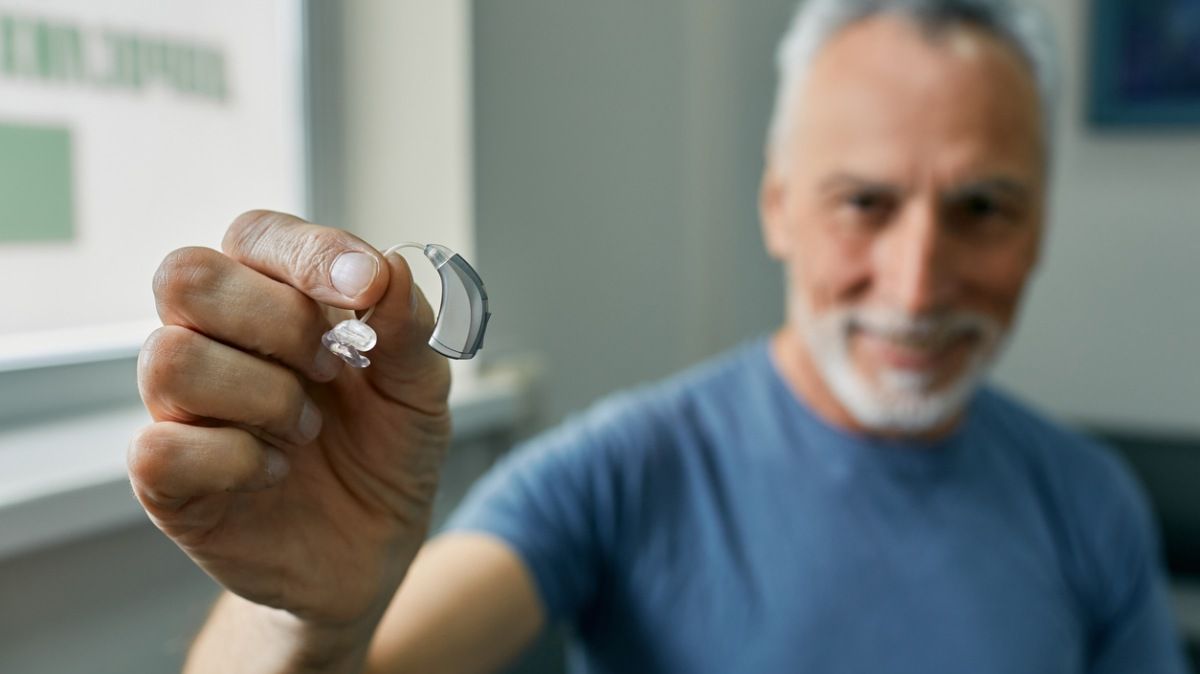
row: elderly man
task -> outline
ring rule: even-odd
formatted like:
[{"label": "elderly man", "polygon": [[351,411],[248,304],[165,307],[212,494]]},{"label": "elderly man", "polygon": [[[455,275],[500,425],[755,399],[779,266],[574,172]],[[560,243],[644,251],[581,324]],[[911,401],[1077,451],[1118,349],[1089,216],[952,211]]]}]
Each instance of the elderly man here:
[{"label": "elderly man", "polygon": [[[129,471],[138,496],[157,524],[230,592],[221,599],[191,653],[189,672],[483,672],[503,667],[549,623],[573,625],[572,667],[586,672],[1184,672],[1168,611],[1155,539],[1145,501],[1127,472],[1104,450],[979,383],[1010,330],[1042,239],[1053,98],[1045,37],[1029,14],[1000,0],[815,0],[801,9],[780,50],[781,79],[761,196],[765,244],[787,269],[789,319],[779,331],[667,382],[614,398],[512,455],[477,487],[444,532],[423,546],[440,457],[449,437],[446,364],[424,346],[433,318],[401,259],[386,259],[352,236],[273,213],[248,213],[230,227],[222,252],[185,248],[166,259],[154,286],[165,326],[149,339],[139,365],[143,396],[157,421],[132,441]],[[369,370],[344,372],[318,345],[329,320],[320,305],[361,309],[379,302],[374,324],[384,337]]]}]

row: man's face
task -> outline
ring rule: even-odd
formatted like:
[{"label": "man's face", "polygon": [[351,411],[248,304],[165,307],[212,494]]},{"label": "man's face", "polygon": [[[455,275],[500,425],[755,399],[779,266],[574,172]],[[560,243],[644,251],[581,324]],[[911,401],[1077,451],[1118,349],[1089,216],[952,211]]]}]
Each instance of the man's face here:
[{"label": "man's face", "polygon": [[903,18],[880,15],[852,25],[833,38],[817,55],[788,118],[790,128],[776,149],[764,180],[762,210],[768,250],[786,264],[791,306],[787,348],[795,350],[801,386],[821,410],[821,397],[848,425],[872,431],[923,432],[946,423],[957,412],[996,353],[1014,321],[1022,291],[1038,257],[1044,207],[1045,159],[1037,88],[1026,65],[1010,46],[976,29],[956,26],[932,35]]}]

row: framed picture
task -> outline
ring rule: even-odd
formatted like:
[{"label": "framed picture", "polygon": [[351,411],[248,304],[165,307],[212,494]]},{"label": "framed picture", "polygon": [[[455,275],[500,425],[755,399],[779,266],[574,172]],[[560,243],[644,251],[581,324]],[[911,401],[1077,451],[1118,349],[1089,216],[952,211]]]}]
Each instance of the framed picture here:
[{"label": "framed picture", "polygon": [[1191,127],[1200,129],[1200,0],[1091,0],[1091,28],[1089,40],[1089,122],[1100,127]]}]

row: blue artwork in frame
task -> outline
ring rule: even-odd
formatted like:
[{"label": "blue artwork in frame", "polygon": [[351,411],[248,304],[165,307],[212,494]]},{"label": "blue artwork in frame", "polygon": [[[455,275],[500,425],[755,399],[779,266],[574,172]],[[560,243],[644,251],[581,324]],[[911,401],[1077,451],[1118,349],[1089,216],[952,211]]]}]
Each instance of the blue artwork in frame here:
[{"label": "blue artwork in frame", "polygon": [[1091,0],[1089,121],[1098,126],[1113,127],[1200,127],[1200,0]]}]

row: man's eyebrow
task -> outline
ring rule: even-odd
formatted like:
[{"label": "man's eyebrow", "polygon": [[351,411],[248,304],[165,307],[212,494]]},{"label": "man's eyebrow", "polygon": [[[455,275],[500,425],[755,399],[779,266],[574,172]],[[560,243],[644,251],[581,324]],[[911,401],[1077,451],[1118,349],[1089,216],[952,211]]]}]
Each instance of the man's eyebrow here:
[{"label": "man's eyebrow", "polygon": [[895,193],[900,191],[897,186],[884,182],[842,172],[825,177],[819,184],[819,188],[822,193],[836,192],[846,189],[856,189],[877,192]]},{"label": "man's eyebrow", "polygon": [[[1008,176],[993,176],[969,181],[949,188],[942,197],[950,201],[982,194],[997,194],[1010,198],[1021,200],[1027,199],[1033,191],[1025,181]],[[887,182],[845,172],[838,172],[824,178],[819,184],[820,193],[834,193],[846,190],[859,190],[877,193],[896,194],[903,192],[901,187]]]},{"label": "man's eyebrow", "polygon": [[945,197],[950,200],[980,194],[998,194],[1017,199],[1026,199],[1031,195],[1032,189],[1024,182],[1018,179],[1002,176],[981,179],[964,183],[947,190]]}]

